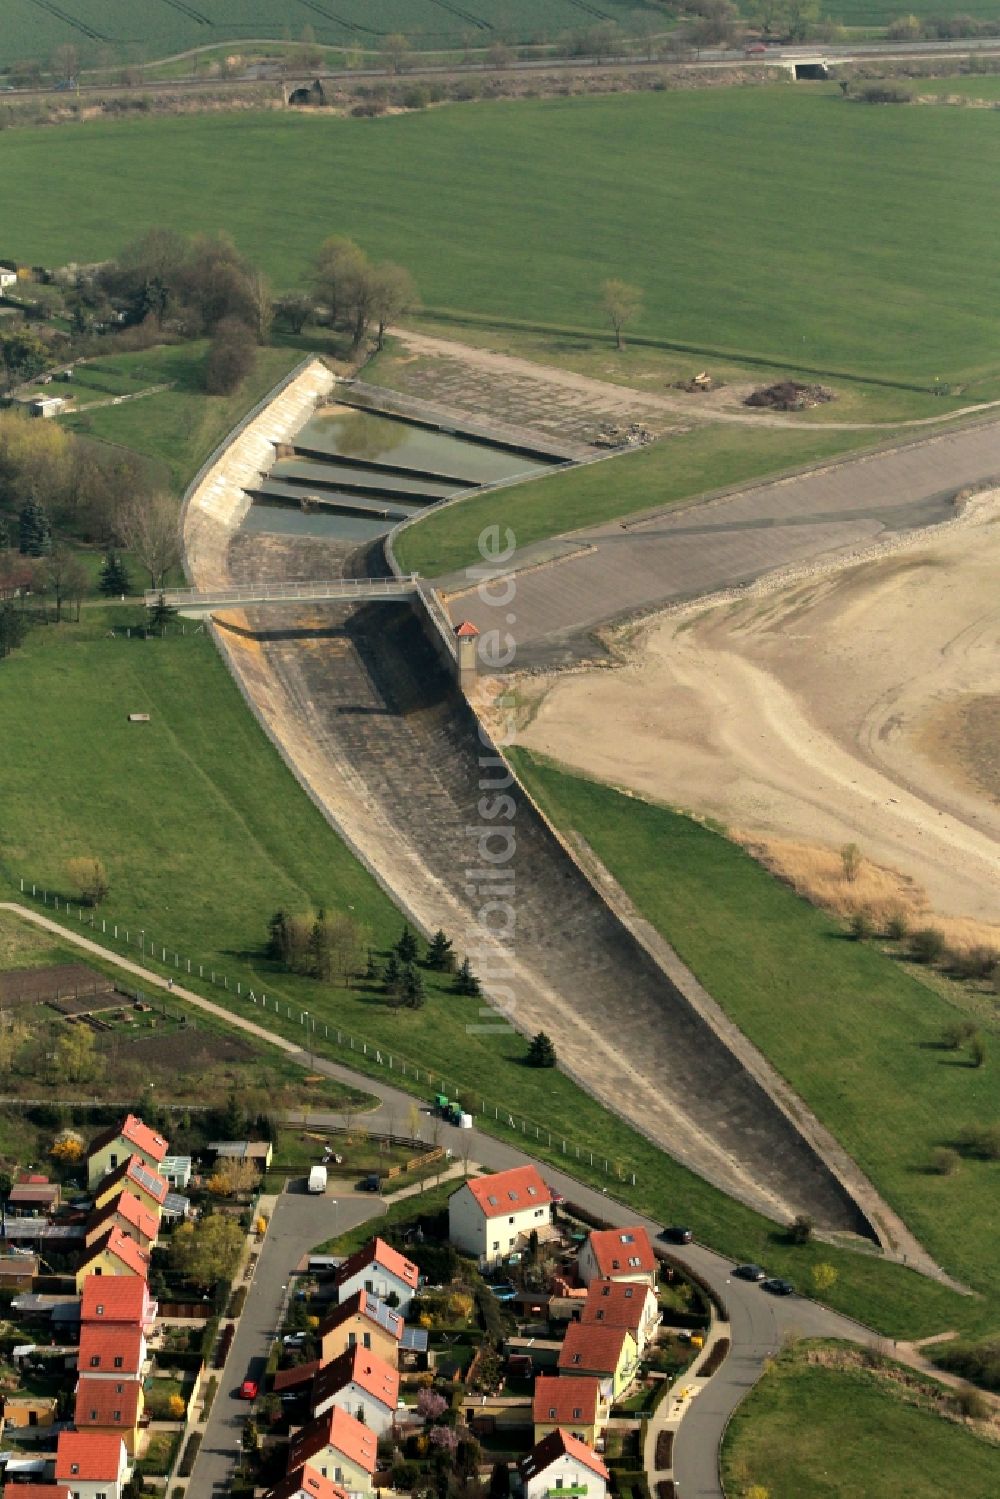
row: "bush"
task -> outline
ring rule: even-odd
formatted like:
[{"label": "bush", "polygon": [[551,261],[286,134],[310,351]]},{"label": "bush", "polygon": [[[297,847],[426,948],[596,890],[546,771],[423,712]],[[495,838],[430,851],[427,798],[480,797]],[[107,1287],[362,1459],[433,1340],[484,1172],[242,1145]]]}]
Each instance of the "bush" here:
[{"label": "bush", "polygon": [[850,96],[858,102],[870,104],[906,104],[912,102],[912,90],[906,85],[885,80],[864,84]]},{"label": "bush", "polygon": [[958,1408],[963,1415],[972,1420],[984,1421],[990,1418],[992,1408],[990,1403],[983,1394],[976,1390],[960,1390],[956,1395],[955,1400]]},{"label": "bush", "polygon": [[236,1319],[241,1315],[246,1301],[248,1288],[244,1285],[239,1285],[230,1298],[227,1314],[230,1318]]},{"label": "bush", "polygon": [[205,369],[205,389],[209,394],[228,395],[236,391],[253,369],[256,358],[256,338],[249,326],[235,318],[223,318],[216,327],[208,353]]},{"label": "bush", "polygon": [[867,910],[859,909],[853,913],[850,919],[850,929],[852,937],[856,940],[868,939],[874,935],[875,929],[872,919]]},{"label": "bush", "polygon": [[992,1338],[979,1343],[965,1343],[949,1344],[934,1352],[934,1362],[943,1369],[990,1389],[1000,1391],[1000,1339]]},{"label": "bush", "polygon": [[966,1130],[961,1143],[967,1152],[988,1160],[1000,1160],[1000,1123],[990,1125],[973,1125]]},{"label": "bush", "polygon": [[960,1157],[957,1151],[948,1147],[939,1147],[934,1150],[931,1159],[931,1169],[934,1174],[945,1176],[951,1176],[958,1170],[960,1163]]},{"label": "bush", "polygon": [[812,1237],[813,1229],[813,1221],[808,1215],[798,1214],[789,1228],[789,1240],[796,1245],[804,1245],[809,1243]]},{"label": "bush", "polygon": [[930,964],[939,960],[946,949],[944,939],[940,931],[932,927],[927,927],[918,930],[912,936],[910,946],[910,953],[914,961],[925,964]]},{"label": "bush", "polygon": [[986,1060],[986,1041],[978,1032],[970,1039],[970,1060],[969,1065],[975,1068],[982,1067]]},{"label": "bush", "polygon": [[178,1477],[189,1477],[193,1469],[202,1440],[202,1434],[194,1431],[187,1440],[178,1470]]},{"label": "bush", "polygon": [[973,1022],[969,1020],[956,1020],[948,1023],[942,1030],[941,1037],[941,1044],[944,1049],[953,1050],[958,1050],[965,1042],[970,1040],[976,1033],[976,1028]]},{"label": "bush", "polygon": [[905,938],[909,931],[909,925],[906,913],[900,910],[893,913],[889,918],[886,925],[886,935],[890,940],[899,941]]}]

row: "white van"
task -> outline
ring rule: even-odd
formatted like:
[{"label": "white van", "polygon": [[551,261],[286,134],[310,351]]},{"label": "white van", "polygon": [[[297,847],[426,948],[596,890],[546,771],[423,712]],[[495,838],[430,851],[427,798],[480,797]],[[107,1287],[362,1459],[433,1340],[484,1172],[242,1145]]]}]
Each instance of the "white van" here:
[{"label": "white van", "polygon": [[322,1164],[311,1167],[307,1184],[308,1193],[318,1194],[325,1193],[328,1179],[326,1166]]}]

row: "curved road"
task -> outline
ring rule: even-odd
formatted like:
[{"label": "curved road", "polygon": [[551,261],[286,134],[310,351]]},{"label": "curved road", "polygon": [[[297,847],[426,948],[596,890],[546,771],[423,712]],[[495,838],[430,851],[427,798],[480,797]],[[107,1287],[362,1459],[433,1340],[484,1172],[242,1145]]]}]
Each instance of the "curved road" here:
[{"label": "curved road", "polygon": [[[869,1344],[879,1341],[870,1329],[804,1298],[772,1299],[757,1286],[730,1278],[730,1260],[699,1244],[671,1248],[672,1256],[701,1275],[728,1310],[733,1346],[722,1367],[684,1416],[675,1443],[674,1469],[683,1499],[725,1499],[718,1474],[718,1451],[728,1418],[763,1370],[764,1360],[776,1351],[785,1335],[833,1337]],[[261,1259],[244,1320],[232,1352],[204,1440],[206,1457],[198,1462],[201,1492],[224,1492],[245,1413],[233,1404],[229,1391],[253,1356],[265,1352],[276,1324],[283,1289],[281,1280],[310,1246],[335,1230],[323,1224],[313,1238],[314,1222],[297,1194],[281,1199]],[[553,1186],[588,1210],[618,1224],[642,1223],[654,1237],[661,1225],[515,1147],[486,1134],[441,1125],[441,1144],[493,1171],[533,1162]],[[171,995],[288,1054],[303,1067],[368,1091],[380,1099],[379,1108],[365,1118],[377,1129],[406,1117],[414,1096],[329,1061],[175,983]],[[135,976],[149,986],[166,991],[170,981],[40,913],[14,902],[0,902],[0,907]],[[364,1206],[348,1200],[337,1230],[365,1220]],[[338,1114],[309,1113],[317,1123],[342,1123]]]}]

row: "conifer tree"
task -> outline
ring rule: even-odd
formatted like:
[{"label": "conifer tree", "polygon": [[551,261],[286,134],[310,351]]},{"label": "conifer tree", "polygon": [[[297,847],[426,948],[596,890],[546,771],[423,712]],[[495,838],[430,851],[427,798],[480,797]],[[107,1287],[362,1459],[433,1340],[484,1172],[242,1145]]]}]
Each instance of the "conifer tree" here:
[{"label": "conifer tree", "polygon": [[451,972],[454,966],[454,958],[452,950],[452,943],[439,928],[428,944],[425,961],[428,968],[435,971],[444,972]]}]

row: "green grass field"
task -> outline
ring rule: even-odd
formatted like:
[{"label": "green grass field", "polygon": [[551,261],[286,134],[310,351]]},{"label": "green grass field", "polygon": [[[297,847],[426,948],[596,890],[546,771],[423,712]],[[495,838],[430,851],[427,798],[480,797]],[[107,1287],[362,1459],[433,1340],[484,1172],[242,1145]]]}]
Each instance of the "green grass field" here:
[{"label": "green grass field", "polygon": [[879,434],[737,427],[717,425],[696,428],[688,433],[664,439],[644,449],[521,484],[516,487],[472,496],[452,507],[434,511],[401,533],[393,548],[403,571],[417,571],[428,577],[445,575],[479,560],[478,539],[485,527],[497,524],[513,530],[519,547],[568,531],[687,499],[711,490],[826,458],[872,443]]},{"label": "green grass field", "polygon": [[103,259],[154,219],[181,229],[225,228],[282,288],[303,280],[321,239],[334,232],[354,235],[373,255],[402,261],[412,269],[426,306],[593,329],[600,327],[599,288],[605,276],[623,276],[644,288],[646,309],[634,332],[707,350],[765,357],[790,366],[933,386],[935,379],[966,384],[996,375],[1000,308],[994,293],[994,238],[1000,207],[1000,142],[988,111],[873,108],[844,103],[835,88],[701,91],[458,106],[371,121],[247,113],[85,126],[86,152],[78,130],[18,129],[0,134],[0,173],[12,201],[31,201],[33,211],[10,226],[4,251],[38,264]]},{"label": "green grass field", "polygon": [[903,1499],[991,1499],[1000,1491],[1000,1447],[934,1413],[930,1385],[907,1391],[884,1375],[861,1369],[839,1369],[807,1364],[801,1354],[785,1355],[752,1391],[729,1425],[722,1454],[722,1475],[728,1493],[738,1499],[748,1482],[761,1484],[772,1499]]},{"label": "green grass field", "polygon": [[872,946],[849,940],[839,924],[785,888],[725,837],[684,816],[560,770],[523,751],[516,751],[517,769],[559,828],[585,837],[646,918],[664,935],[713,996],[836,1136],[941,1264],[968,1283],[994,1296],[1000,1291],[995,1252],[995,1199],[1000,1180],[1000,1163],[966,1159],[953,1177],[934,1176],[928,1169],[934,1147],[955,1144],[966,1128],[997,1118],[997,1086],[991,1068],[972,1069],[936,1045],[944,1025],[957,1016],[953,1006]]},{"label": "green grass field", "polygon": [[[5,766],[1,869],[14,884],[19,875],[65,893],[65,859],[89,851],[105,859],[113,885],[103,916],[144,932],[146,953],[161,943],[205,965],[205,981],[192,986],[258,1020],[263,1014],[233,995],[236,980],[288,1005],[293,1017],[267,1015],[273,1029],[302,1041],[299,1011],[374,1043],[395,1057],[394,1081],[413,1086],[399,1071],[401,1058],[443,1074],[475,1103],[497,1101],[529,1122],[516,1139],[584,1180],[613,1181],[615,1193],[662,1221],[690,1218],[703,1238],[738,1259],[755,1258],[804,1285],[816,1259],[831,1259],[841,1272],[831,1303],[892,1333],[919,1337],[952,1326],[981,1329],[985,1310],[905,1270],[865,1255],[818,1246],[796,1250],[777,1228],[704,1183],[601,1109],[560,1072],[539,1076],[522,1064],[526,1044],[517,1035],[475,1035],[467,1027],[478,1007],[429,982],[428,1003],[418,1012],[387,1009],[379,994],[362,983],[347,991],[276,972],[260,953],[272,911],[322,903],[333,910],[351,906],[382,948],[400,931],[400,915],[300,791],[254,722],[207,637],[190,635],[146,642],[109,639],[100,610],[91,610],[82,625],[43,628],[0,669],[0,755]],[[320,1029],[312,1045],[363,1072],[386,1077],[385,1065],[323,1040]],[[207,982],[212,968],[229,975],[229,992]],[[150,726],[129,726],[127,712],[150,711]],[[618,1172],[638,1177],[634,1188],[617,1178]],[[587,1158],[588,1141],[596,1152],[593,1169]],[[45,744],[44,758],[25,747]]]}]

